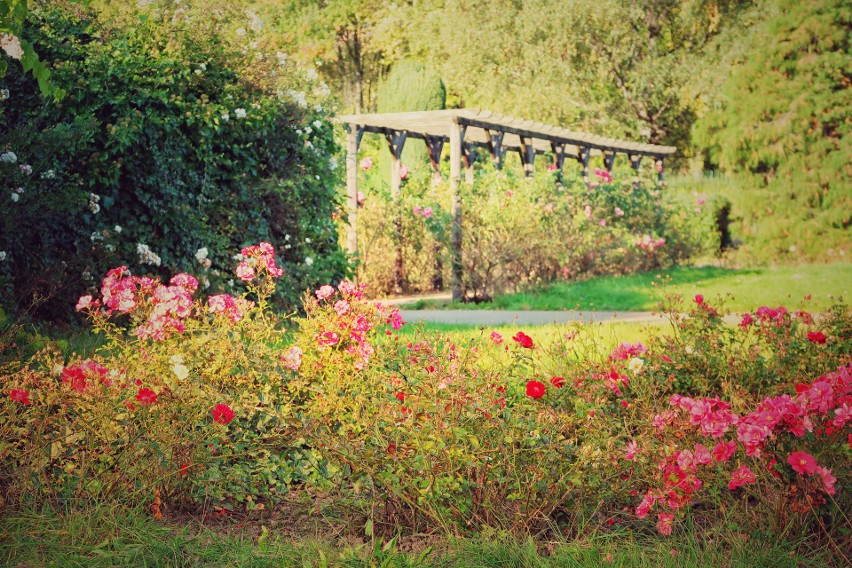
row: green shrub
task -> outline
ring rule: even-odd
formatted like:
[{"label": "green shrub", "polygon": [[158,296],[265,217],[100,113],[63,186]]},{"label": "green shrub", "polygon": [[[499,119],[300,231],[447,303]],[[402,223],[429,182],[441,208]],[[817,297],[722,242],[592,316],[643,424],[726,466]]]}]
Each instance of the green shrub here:
[{"label": "green shrub", "polygon": [[243,12],[225,3],[210,11],[199,7],[150,8],[150,13],[132,13],[109,20],[87,9],[62,3],[34,6],[26,31],[44,60],[51,62],[53,81],[68,93],[60,103],[48,104],[35,93],[35,79],[12,68],[2,80],[11,97],[0,104],[0,130],[4,152],[13,152],[17,160],[0,164],[7,187],[0,212],[0,250],[4,251],[2,302],[16,311],[41,302],[37,316],[66,318],[69,301],[94,284],[90,277],[122,262],[140,273],[160,274],[203,267],[202,285],[213,291],[234,290],[228,275],[229,251],[256,240],[278,242],[280,259],[288,274],[275,299],[283,306],[296,306],[300,291],[318,282],[341,279],[348,265],[338,245],[332,218],[338,174],[331,166],[336,147],[325,107],[306,103],[304,90],[311,87],[296,73],[254,47],[252,35],[234,37],[230,29],[242,23]]}]

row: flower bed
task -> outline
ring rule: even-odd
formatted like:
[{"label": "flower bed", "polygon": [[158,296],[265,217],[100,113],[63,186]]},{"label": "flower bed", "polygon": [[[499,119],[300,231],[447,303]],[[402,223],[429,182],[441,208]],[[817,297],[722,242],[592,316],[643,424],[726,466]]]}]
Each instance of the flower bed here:
[{"label": "flower bed", "polygon": [[511,340],[493,331],[464,344],[422,330],[403,340],[396,332],[403,324],[396,310],[366,302],[363,288],[347,282],[322,286],[303,300],[306,313],[289,332],[267,303],[280,273],[272,246],[265,243],[243,249],[236,271],[249,290],[242,296],[198,297],[195,277],[180,273],[166,283],[130,275],[123,266],[109,272],[97,297],[82,297],[78,304],[107,339],[96,357],[63,361],[54,346],[5,372],[1,412],[0,478],[6,502],[73,501],[98,497],[150,503],[155,516],[166,507],[264,508],[294,486],[336,487],[345,497],[370,508],[377,521],[412,530],[477,531],[487,526],[518,534],[618,525],[670,534],[687,521],[713,532],[735,524],[745,530],[837,537],[847,530],[852,445],[852,317],[843,303],[820,315],[765,306],[743,316],[739,325],[725,325],[723,306],[697,295],[686,311],[677,301],[666,306],[674,328],[643,343],[624,343],[602,358],[570,327],[557,342],[541,342],[533,330],[519,330]]}]

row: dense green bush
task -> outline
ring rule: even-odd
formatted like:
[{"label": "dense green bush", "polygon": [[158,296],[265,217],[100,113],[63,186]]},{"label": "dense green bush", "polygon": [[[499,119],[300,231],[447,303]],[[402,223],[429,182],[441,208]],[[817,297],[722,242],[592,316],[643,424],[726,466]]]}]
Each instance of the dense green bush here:
[{"label": "dense green bush", "polygon": [[20,311],[47,298],[38,311],[40,316],[61,317],[70,299],[94,284],[90,277],[123,262],[136,272],[153,274],[202,268],[201,281],[213,291],[231,290],[234,284],[226,274],[232,261],[227,253],[250,241],[265,240],[277,243],[286,284],[278,289],[277,302],[295,306],[301,291],[317,282],[340,279],[346,269],[346,260],[338,246],[332,216],[338,174],[332,156],[336,149],[326,107],[309,102],[311,86],[287,65],[259,49],[244,13],[225,3],[215,6],[151,8],[119,13],[108,20],[87,9],[62,4],[35,5],[24,32],[53,70],[52,80],[68,93],[62,101],[52,105],[36,94],[35,79],[12,66],[2,82],[10,97],[0,103],[0,146],[7,157],[0,166],[6,184],[0,214],[0,247],[6,258],[0,265],[3,303]]}]

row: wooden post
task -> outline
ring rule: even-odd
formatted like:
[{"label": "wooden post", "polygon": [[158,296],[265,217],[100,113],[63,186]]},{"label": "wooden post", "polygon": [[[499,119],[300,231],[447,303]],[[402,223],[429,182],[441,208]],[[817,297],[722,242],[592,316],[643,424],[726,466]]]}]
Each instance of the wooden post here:
[{"label": "wooden post", "polygon": [[565,156],[565,145],[562,143],[551,142],[551,146],[555,159],[555,163],[561,175],[563,167]]},{"label": "wooden post", "polygon": [[551,148],[554,155],[555,165],[557,169],[556,172],[556,186],[558,190],[563,189],[563,170],[565,155],[565,144],[563,143],[551,142]]},{"label": "wooden post", "polygon": [[661,157],[656,161],[657,179],[659,185],[664,185],[664,158]]},{"label": "wooden post", "polygon": [[587,186],[587,188],[590,187],[590,183],[588,167],[590,154],[590,147],[578,147],[578,161],[581,166],[581,176],[584,182]]},{"label": "wooden post", "polygon": [[356,126],[347,124],[346,155],[347,193],[348,216],[347,245],[348,250],[351,255],[357,255],[357,214],[358,206],[357,193],[358,149],[360,140],[363,133],[363,129]]},{"label": "wooden post", "polygon": [[394,293],[399,294],[403,293],[404,274],[402,244],[402,229],[401,192],[401,180],[400,173],[402,152],[407,135],[404,131],[396,131],[386,135],[392,157],[390,185],[391,183],[391,197],[393,213],[395,237],[395,250]]},{"label": "wooden post", "polygon": [[529,178],[533,176],[534,170],[535,149],[532,144],[532,139],[524,136],[520,136],[521,146],[519,150],[521,161],[523,165],[525,176]]},{"label": "wooden post", "polygon": [[462,205],[460,195],[461,170],[463,135],[462,128],[455,117],[450,127],[450,182],[452,226],[452,243],[451,264],[452,276],[451,280],[452,292],[452,300],[456,302],[462,300],[462,281],[463,275],[462,252]]},{"label": "wooden post", "polygon": [[[442,180],[440,169],[440,159],[445,140],[439,136],[426,136],[424,139],[429,157],[432,170],[431,185],[433,189],[430,194],[434,202],[437,202],[434,188],[441,184]],[[433,247],[433,266],[432,287],[433,291],[441,291],[444,287],[443,271],[442,248],[440,241],[436,238]]]},{"label": "wooden post", "polygon": [[634,170],[633,185],[633,189],[638,189],[639,185],[639,169],[642,157],[641,155],[630,155],[629,157],[632,169]]}]

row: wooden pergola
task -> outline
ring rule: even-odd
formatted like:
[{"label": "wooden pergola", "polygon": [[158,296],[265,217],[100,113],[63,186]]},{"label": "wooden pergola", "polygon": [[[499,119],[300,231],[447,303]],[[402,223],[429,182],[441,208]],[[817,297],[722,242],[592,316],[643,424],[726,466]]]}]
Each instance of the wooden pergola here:
[{"label": "wooden pergola", "polygon": [[[394,218],[397,234],[401,233],[401,213],[398,208],[401,184],[400,172],[402,151],[408,138],[424,140],[434,172],[438,171],[444,143],[449,143],[452,232],[452,297],[455,302],[462,297],[462,236],[461,227],[462,211],[459,187],[464,164],[468,183],[473,183],[472,167],[476,157],[475,147],[487,149],[496,167],[502,167],[507,152],[518,152],[526,175],[532,176],[536,154],[553,153],[556,167],[561,172],[566,158],[576,159],[582,169],[582,178],[589,185],[588,163],[591,156],[602,155],[606,169],[611,172],[617,154],[626,154],[634,171],[634,185],[638,185],[638,172],[643,157],[653,158],[661,167],[665,158],[676,151],[675,147],[638,143],[571,131],[563,128],[477,109],[442,110],[394,113],[344,115],[337,118],[347,128],[347,186],[349,227],[347,242],[349,253],[357,254],[357,187],[358,149],[364,132],[378,133],[386,137],[392,157],[391,180],[391,195],[395,208]],[[395,286],[397,293],[401,292],[403,273],[401,247],[397,247]]]}]

